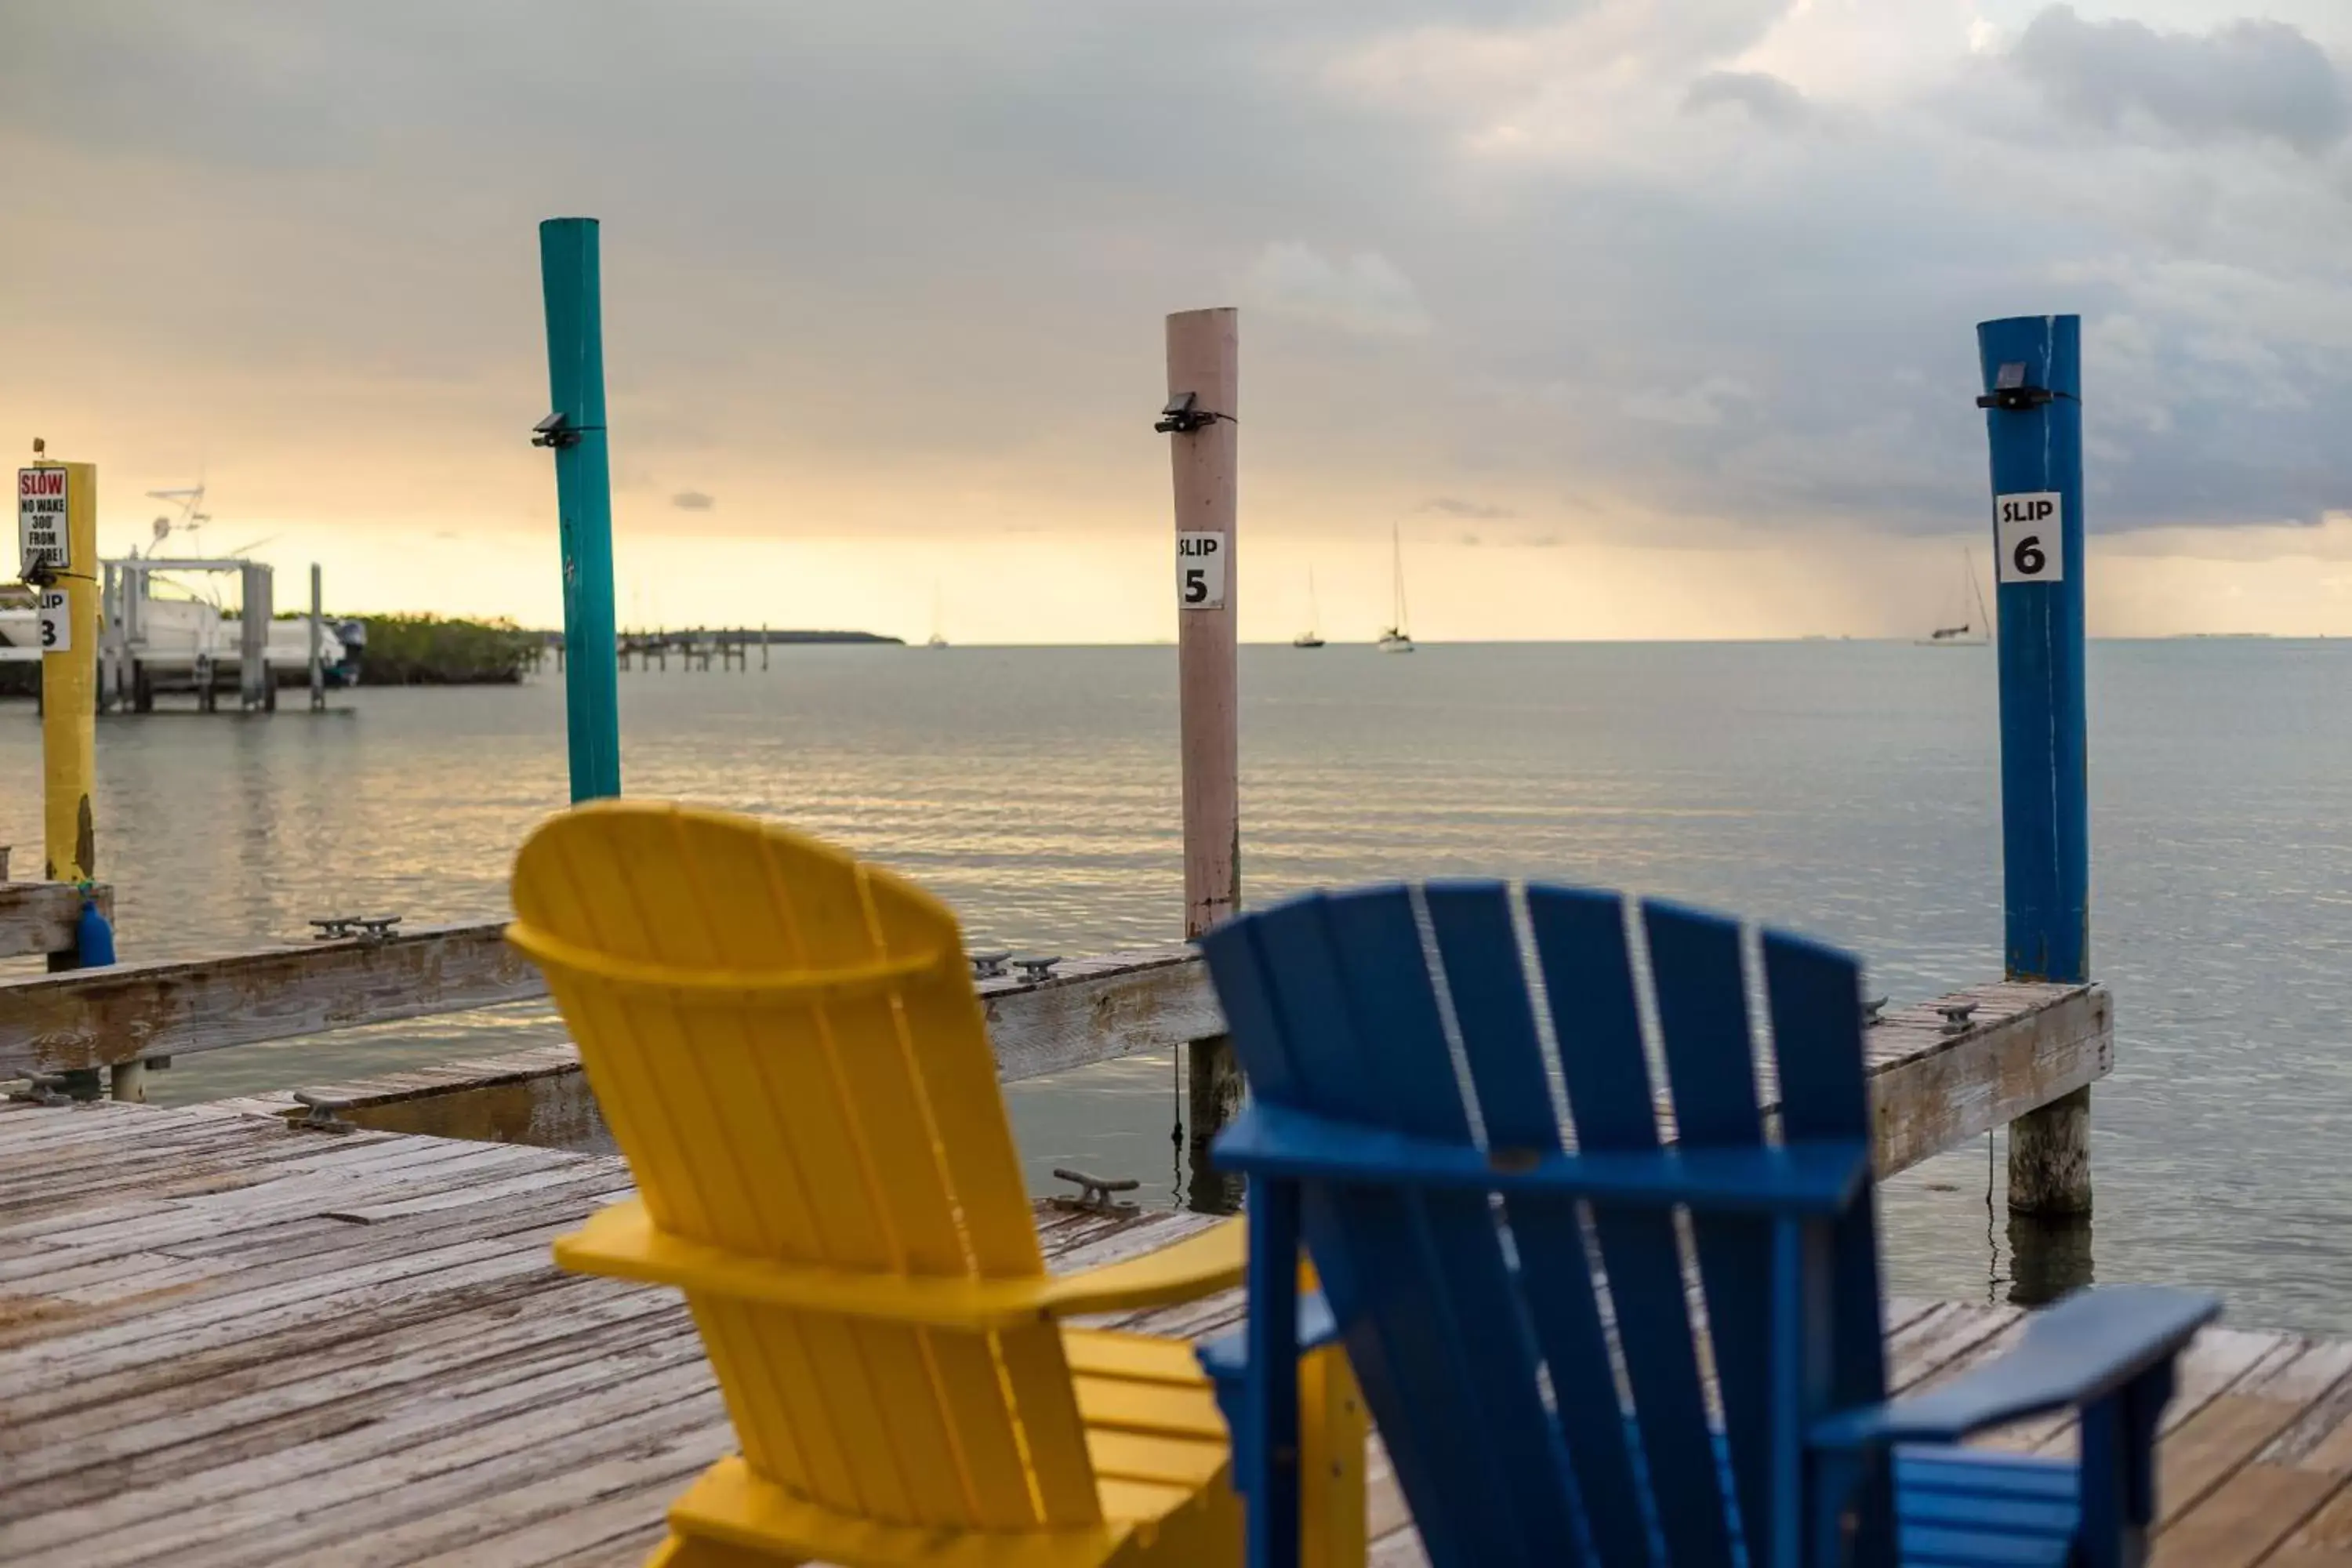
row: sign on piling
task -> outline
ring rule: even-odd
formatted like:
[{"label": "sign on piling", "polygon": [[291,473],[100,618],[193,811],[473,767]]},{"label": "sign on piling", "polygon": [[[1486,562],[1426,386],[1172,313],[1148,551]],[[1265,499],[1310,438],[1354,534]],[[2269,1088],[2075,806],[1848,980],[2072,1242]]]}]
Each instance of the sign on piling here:
[{"label": "sign on piling", "polygon": [[2061,491],[2043,491],[1995,497],[1997,581],[2003,584],[2059,582],[2064,578],[2063,497]]},{"label": "sign on piling", "polygon": [[1229,534],[1219,532],[1179,532],[1177,539],[1178,601],[1180,609],[1187,611],[1223,610],[1226,603],[1226,565]]},{"label": "sign on piling", "polygon": [[60,573],[71,570],[71,542],[68,525],[68,485],[67,469],[62,465],[21,468],[18,473],[18,521],[22,575],[30,581],[45,571]]}]

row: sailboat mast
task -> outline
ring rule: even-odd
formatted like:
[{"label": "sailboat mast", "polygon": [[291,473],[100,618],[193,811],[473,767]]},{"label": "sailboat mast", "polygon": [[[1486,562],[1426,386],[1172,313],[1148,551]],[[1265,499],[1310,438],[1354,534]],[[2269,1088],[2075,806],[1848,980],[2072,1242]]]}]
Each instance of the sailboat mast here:
[{"label": "sailboat mast", "polygon": [[1406,598],[1402,569],[1401,537],[1401,524],[1392,522],[1392,580],[1393,620],[1395,629],[1402,634],[1406,628]]},{"label": "sailboat mast", "polygon": [[1981,585],[1974,572],[1972,552],[1964,546],[1964,565],[1976,610],[1978,625],[1989,639],[1992,631],[1990,615],[1981,593]]}]

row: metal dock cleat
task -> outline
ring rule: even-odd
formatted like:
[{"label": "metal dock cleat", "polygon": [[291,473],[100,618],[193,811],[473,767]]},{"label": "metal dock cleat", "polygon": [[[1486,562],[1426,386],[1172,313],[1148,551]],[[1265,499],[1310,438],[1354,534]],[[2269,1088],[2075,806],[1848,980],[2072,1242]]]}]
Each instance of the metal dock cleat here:
[{"label": "metal dock cleat", "polygon": [[1011,962],[1023,972],[1023,977],[1030,983],[1041,982],[1050,977],[1051,972],[1062,960],[1059,955],[1046,956],[1029,955],[1013,957]]},{"label": "metal dock cleat", "polygon": [[334,1133],[347,1133],[356,1130],[356,1124],[336,1114],[348,1105],[345,1100],[297,1089],[291,1097],[307,1110],[304,1115],[286,1119],[289,1130]]},{"label": "metal dock cleat", "polygon": [[1940,1005],[1938,1010],[1945,1021],[1941,1032],[1944,1036],[1956,1036],[1966,1034],[1970,1028],[1970,1017],[1979,1005],[1975,1000]]},{"label": "metal dock cleat", "polygon": [[1012,955],[1006,951],[974,952],[968,955],[972,967],[975,979],[991,979],[1003,976],[1005,964]]},{"label": "metal dock cleat", "polygon": [[6,1098],[10,1100],[47,1107],[65,1106],[76,1103],[75,1097],[66,1091],[69,1079],[64,1074],[34,1074],[29,1077],[27,1089],[11,1091]]},{"label": "metal dock cleat", "polygon": [[380,943],[395,934],[404,917],[396,914],[379,916],[345,915],[313,919],[308,922],[314,930],[314,941],[355,940],[364,944]]},{"label": "metal dock cleat", "polygon": [[1056,1167],[1052,1173],[1057,1179],[1076,1184],[1082,1189],[1078,1195],[1056,1194],[1048,1200],[1056,1206],[1067,1210],[1115,1215],[1139,1212],[1137,1204],[1115,1201],[1111,1194],[1136,1191],[1141,1184],[1137,1178],[1108,1179],[1097,1177],[1072,1169]]}]

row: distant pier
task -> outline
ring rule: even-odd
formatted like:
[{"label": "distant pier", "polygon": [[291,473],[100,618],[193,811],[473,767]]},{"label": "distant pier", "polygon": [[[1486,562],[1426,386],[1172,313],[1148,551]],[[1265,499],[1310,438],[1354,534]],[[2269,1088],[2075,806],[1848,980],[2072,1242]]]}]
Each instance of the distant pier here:
[{"label": "distant pier", "polygon": [[[904,638],[862,631],[759,628],[697,628],[620,633],[615,639],[617,667],[621,669],[667,669],[673,655],[689,670],[749,669],[752,649],[758,649],[761,668],[769,668],[770,649],[777,646],[833,645],[904,647]],[[566,667],[566,649],[562,632],[546,633],[544,647],[552,652],[559,673]]]}]

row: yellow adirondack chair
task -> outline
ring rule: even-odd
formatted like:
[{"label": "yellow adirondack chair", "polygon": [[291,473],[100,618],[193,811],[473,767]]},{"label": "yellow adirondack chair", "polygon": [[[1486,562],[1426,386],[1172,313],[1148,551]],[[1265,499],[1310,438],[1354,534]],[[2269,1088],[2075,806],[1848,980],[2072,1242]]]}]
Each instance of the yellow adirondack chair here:
[{"label": "yellow adirondack chair", "polygon": [[[1244,1252],[1237,1220],[1149,1256],[1067,1278],[1045,1273],[970,968],[952,913],[911,884],[789,831],[727,814],[631,800],[579,806],[538,828],[517,858],[509,941],[541,967],[639,1190],[555,1245],[563,1267],[683,1289],[741,1443],[673,1505],[659,1568],[763,1568],[803,1561],[864,1568],[1076,1568],[1239,1564],[1241,1534],[1223,1424],[1182,1342],[1068,1325],[1063,1320],[1194,1299],[1240,1283]],[[1322,1352],[1307,1386],[1307,1560],[1332,1568],[1363,1562],[1362,1415],[1343,1363]]]}]

